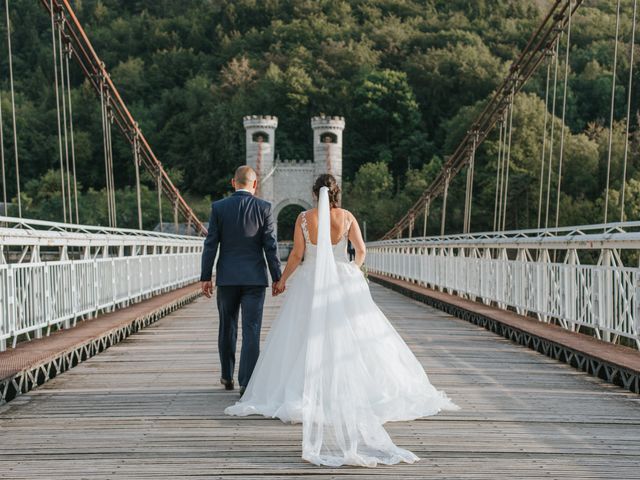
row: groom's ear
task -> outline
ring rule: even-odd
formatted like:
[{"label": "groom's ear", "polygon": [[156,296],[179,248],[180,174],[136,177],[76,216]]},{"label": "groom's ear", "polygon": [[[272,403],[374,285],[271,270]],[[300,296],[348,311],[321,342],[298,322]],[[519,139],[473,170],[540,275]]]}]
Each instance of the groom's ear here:
[{"label": "groom's ear", "polygon": [[258,179],[254,180],[253,184],[253,188],[254,190],[257,189],[257,180]]}]

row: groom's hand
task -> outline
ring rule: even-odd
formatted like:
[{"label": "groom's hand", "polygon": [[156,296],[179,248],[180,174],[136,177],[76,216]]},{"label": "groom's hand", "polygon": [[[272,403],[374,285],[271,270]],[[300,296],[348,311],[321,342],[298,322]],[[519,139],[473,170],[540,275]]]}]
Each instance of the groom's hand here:
[{"label": "groom's hand", "polygon": [[284,292],[285,288],[286,288],[285,283],[281,280],[278,281],[273,283],[272,286],[272,294],[273,296],[277,296]]},{"label": "groom's hand", "polygon": [[201,284],[202,293],[208,298],[211,298],[213,290],[213,286],[212,281],[202,281]]}]

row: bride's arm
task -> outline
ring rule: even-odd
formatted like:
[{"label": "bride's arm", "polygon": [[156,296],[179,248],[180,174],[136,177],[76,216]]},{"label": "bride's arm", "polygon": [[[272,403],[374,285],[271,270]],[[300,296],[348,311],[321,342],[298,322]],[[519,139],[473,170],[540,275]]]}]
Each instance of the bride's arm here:
[{"label": "bride's arm", "polygon": [[355,250],[355,264],[360,268],[364,263],[366,255],[366,248],[359,225],[357,221],[352,214],[352,221],[349,232],[349,238]]},{"label": "bride's arm", "polygon": [[294,230],[294,243],[293,248],[289,255],[285,269],[277,285],[278,290],[282,291],[285,288],[287,279],[290,277],[299,265],[304,256],[305,248],[305,243],[304,236],[302,232],[301,221],[301,216],[298,216]]}]

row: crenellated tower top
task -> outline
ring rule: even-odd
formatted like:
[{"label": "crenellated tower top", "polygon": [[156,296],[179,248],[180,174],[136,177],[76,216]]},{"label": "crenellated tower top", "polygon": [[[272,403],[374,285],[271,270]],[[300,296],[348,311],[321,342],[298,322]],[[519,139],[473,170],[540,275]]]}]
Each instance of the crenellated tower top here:
[{"label": "crenellated tower top", "polygon": [[342,141],[343,131],[345,127],[345,119],[341,116],[328,116],[322,115],[311,118],[311,126],[314,133],[313,147],[314,154],[315,174],[330,173],[336,177],[338,183],[342,188]]}]

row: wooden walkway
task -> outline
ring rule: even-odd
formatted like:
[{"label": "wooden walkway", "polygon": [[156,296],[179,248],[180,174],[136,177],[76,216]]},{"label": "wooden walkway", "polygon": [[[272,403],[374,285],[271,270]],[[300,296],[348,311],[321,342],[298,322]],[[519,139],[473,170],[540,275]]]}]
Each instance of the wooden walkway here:
[{"label": "wooden walkway", "polygon": [[[301,428],[261,417],[236,418],[224,416],[223,409],[238,398],[236,392],[225,392],[218,383],[215,306],[213,300],[200,299],[32,391],[0,407],[0,478],[243,478],[399,478],[416,479],[439,478],[509,479],[520,478],[640,478],[640,397],[508,341],[485,330],[373,284],[374,297],[424,365],[433,383],[451,396],[463,409],[408,423],[394,423],[387,426],[396,443],[410,449],[423,459],[417,464],[368,469],[345,467],[333,470],[306,464],[300,458]],[[263,334],[267,332],[281,300],[267,302]]]}]

